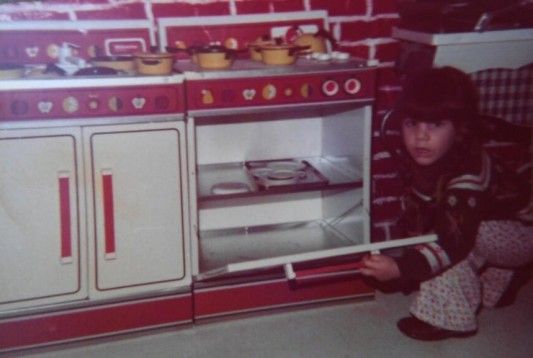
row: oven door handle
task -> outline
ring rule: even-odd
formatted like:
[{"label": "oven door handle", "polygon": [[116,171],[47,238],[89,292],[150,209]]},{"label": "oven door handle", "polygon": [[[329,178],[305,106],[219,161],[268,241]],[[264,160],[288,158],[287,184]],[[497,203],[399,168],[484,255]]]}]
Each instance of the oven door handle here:
[{"label": "oven door handle", "polygon": [[284,265],[284,269],[286,278],[290,281],[302,279],[317,278],[341,274],[353,274],[358,273],[360,269],[364,267],[363,261],[356,261],[348,263],[331,265],[322,266],[314,268],[306,269],[294,270],[292,264],[290,263]]}]

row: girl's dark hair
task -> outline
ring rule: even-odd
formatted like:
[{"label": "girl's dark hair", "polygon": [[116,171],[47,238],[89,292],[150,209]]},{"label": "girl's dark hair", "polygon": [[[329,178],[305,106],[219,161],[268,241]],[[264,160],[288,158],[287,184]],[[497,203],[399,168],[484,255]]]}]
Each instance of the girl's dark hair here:
[{"label": "girl's dark hair", "polygon": [[456,68],[447,66],[439,68],[430,68],[422,70],[406,80],[402,94],[394,110],[394,116],[395,126],[400,126],[404,119],[408,117],[416,121],[434,122],[447,119],[452,121],[456,129],[456,143],[464,148],[473,145],[477,142],[476,135],[480,126],[478,108],[478,93],[475,85],[467,74]]},{"label": "girl's dark hair", "polygon": [[416,120],[433,122],[444,119],[449,119],[458,124],[458,122],[468,122],[476,119],[478,112],[478,94],[475,86],[468,75],[457,69],[449,66],[440,68],[429,68],[421,71],[412,77],[407,79],[396,110],[402,114]]}]

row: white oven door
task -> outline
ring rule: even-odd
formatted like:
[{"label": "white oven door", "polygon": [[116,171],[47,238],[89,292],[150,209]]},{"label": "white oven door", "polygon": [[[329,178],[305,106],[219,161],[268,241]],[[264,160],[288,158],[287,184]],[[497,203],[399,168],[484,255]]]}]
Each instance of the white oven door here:
[{"label": "white oven door", "polygon": [[[321,231],[307,223],[296,223],[277,228],[274,235],[272,229],[264,230],[258,229],[245,232],[238,230],[229,230],[221,235],[219,231],[215,237],[209,237],[209,232],[202,238],[200,246],[200,260],[208,263],[200,266],[200,273],[195,276],[196,281],[200,281],[226,277],[247,273],[257,273],[278,267],[283,269],[288,280],[294,280],[309,275],[332,274],[345,271],[356,272],[362,265],[357,258],[368,253],[378,253],[384,250],[397,248],[433,242],[438,238],[433,234],[375,243],[348,244],[343,234],[325,224]],[[300,270],[294,266],[317,261],[328,262],[323,266]],[[347,263],[335,264],[336,259],[354,255],[354,261]],[[305,240],[301,240],[302,236],[306,234]],[[314,222],[313,226],[319,225]],[[299,228],[294,227],[301,224]]]}]

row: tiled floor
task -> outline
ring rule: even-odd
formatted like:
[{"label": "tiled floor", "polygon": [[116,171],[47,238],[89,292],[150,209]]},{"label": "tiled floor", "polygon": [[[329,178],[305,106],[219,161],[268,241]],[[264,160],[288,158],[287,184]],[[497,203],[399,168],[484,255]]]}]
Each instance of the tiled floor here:
[{"label": "tiled floor", "polygon": [[353,302],[281,312],[242,317],[235,319],[198,324],[189,326],[88,341],[24,352],[23,356],[34,356],[51,358],[70,357],[193,357],[197,358],[208,357],[321,357],[441,357],[526,358],[533,357],[533,280],[520,290],[516,303],[509,307],[491,310],[482,310],[479,316],[479,332],[476,336],[465,339],[454,339],[430,343],[416,341],[403,336],[395,327],[396,320],[407,314],[410,298],[400,293],[385,294],[379,292],[375,301]]}]

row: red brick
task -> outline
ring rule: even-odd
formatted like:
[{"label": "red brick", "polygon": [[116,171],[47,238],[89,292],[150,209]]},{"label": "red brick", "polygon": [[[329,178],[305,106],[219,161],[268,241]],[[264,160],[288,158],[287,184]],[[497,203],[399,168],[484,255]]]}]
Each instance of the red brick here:
[{"label": "red brick", "polygon": [[378,90],[376,93],[376,110],[387,110],[393,108],[397,101],[402,91],[396,90],[383,90],[378,88]]},{"label": "red brick", "polygon": [[274,0],[273,2],[272,0],[273,7],[276,12],[302,11],[305,10],[304,4],[304,0]]},{"label": "red brick", "polygon": [[239,14],[264,13],[270,13],[271,0],[242,0],[236,2],[236,7],[238,15]]},{"label": "red brick", "polygon": [[311,10],[317,10],[322,9],[328,11],[329,16],[361,15],[364,15],[366,12],[366,1],[362,0],[310,0]]},{"label": "red brick", "polygon": [[16,21],[41,20],[68,20],[69,18],[68,14],[54,11],[36,11],[29,10],[25,11],[9,13],[10,20]]},{"label": "red brick", "polygon": [[401,86],[401,79],[400,75],[396,69],[392,67],[380,67],[377,72],[377,87],[384,86]]},{"label": "red brick", "polygon": [[230,15],[229,5],[227,1],[221,1],[219,2],[202,4],[198,4],[194,5],[196,10],[196,14],[199,16],[205,16],[226,15]]},{"label": "red brick", "polygon": [[376,58],[383,62],[387,62],[394,61],[397,59],[399,52],[399,44],[396,42],[393,42],[389,43],[376,45]]},{"label": "red brick", "polygon": [[376,22],[375,27],[375,33],[376,37],[385,37],[390,38],[392,35],[392,27],[397,26],[399,22],[399,18],[381,18],[383,19],[378,19],[374,22]]},{"label": "red brick", "polygon": [[399,19],[392,19],[386,18],[384,19],[378,19],[370,21],[364,21],[346,22],[341,24],[341,28],[342,40],[347,41],[357,41],[372,38],[391,38],[392,27],[397,25]]},{"label": "red brick", "polygon": [[237,13],[240,14],[262,13],[277,12],[301,11],[305,10],[303,0],[241,0],[236,2]]},{"label": "red brick", "polygon": [[45,6],[58,4],[60,5],[71,4],[108,4],[111,2],[108,0],[46,0]]},{"label": "red brick", "polygon": [[341,23],[341,41],[357,41],[376,37],[376,21],[357,21],[353,22],[349,22]]},{"label": "red brick", "polygon": [[126,4],[101,10],[76,11],[76,15],[78,19],[82,20],[105,19],[146,19],[147,17],[145,12],[145,8],[143,3],[133,3],[131,4]]},{"label": "red brick", "polygon": [[174,17],[195,16],[196,14],[195,7],[191,4],[167,3],[153,3],[152,6],[152,12],[155,18],[164,17]]},{"label": "red brick", "polygon": [[152,9],[153,13],[156,18],[163,17],[175,17],[198,16],[230,15],[228,2],[223,2],[201,4],[174,3],[166,4],[153,4]]},{"label": "red brick", "polygon": [[398,0],[373,0],[372,3],[373,3],[372,8],[372,15],[384,14],[397,13],[398,11]]},{"label": "red brick", "polygon": [[364,59],[368,59],[369,57],[369,47],[365,45],[360,45],[352,46],[342,45],[338,47],[339,52],[340,51],[347,52],[353,57],[361,58]]}]

